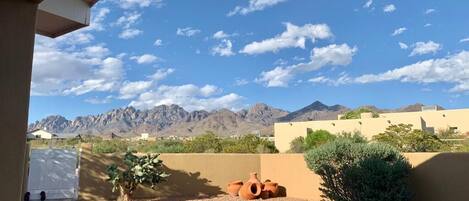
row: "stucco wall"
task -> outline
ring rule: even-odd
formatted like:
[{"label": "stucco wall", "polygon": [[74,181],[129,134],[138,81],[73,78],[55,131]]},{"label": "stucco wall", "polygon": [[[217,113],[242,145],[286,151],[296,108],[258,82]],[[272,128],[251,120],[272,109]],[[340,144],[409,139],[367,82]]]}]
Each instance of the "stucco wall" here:
[{"label": "stucco wall", "polygon": [[396,113],[381,113],[379,118],[370,118],[346,120],[313,121],[299,122],[295,122],[275,123],[274,127],[275,139],[275,144],[280,152],[286,152],[290,147],[290,142],[295,138],[301,136],[306,136],[307,128],[315,130],[321,129],[330,131],[332,133],[339,133],[343,131],[348,132],[360,131],[363,135],[369,139],[373,136],[384,131],[390,125],[404,123],[413,125],[415,129],[432,129],[436,131],[450,127],[457,127],[460,132],[464,133],[469,132],[469,109],[460,109],[456,110],[450,110],[430,111],[418,112]]},{"label": "stucco wall", "polygon": [[[289,197],[301,198],[316,201],[321,199],[319,188],[321,181],[320,177],[312,172],[307,168],[302,154],[162,154],[161,158],[172,175],[166,183],[162,183],[157,190],[143,189],[136,193],[137,198],[148,198],[152,197],[171,198],[182,196],[194,197],[208,195],[214,195],[222,193],[226,190],[226,184],[231,181],[240,179],[246,181],[250,172],[258,172],[261,180],[269,179],[279,183],[285,193]],[[413,166],[411,177],[411,186],[415,194],[414,201],[440,201],[444,200],[455,201],[469,201],[469,175],[467,171],[469,167],[469,153],[410,153],[405,155]],[[82,153],[80,175],[80,190],[79,194],[80,200],[111,200],[117,196],[111,192],[111,187],[106,180],[105,166],[115,161],[121,160],[121,156],[115,155],[94,155],[86,151]]]}]

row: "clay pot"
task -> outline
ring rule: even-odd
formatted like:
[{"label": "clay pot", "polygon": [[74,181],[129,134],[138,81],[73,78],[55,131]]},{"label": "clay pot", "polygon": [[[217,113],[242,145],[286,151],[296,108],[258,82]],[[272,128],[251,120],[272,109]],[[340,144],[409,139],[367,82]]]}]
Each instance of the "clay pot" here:
[{"label": "clay pot", "polygon": [[257,173],[256,172],[252,172],[251,174],[250,172],[250,177],[248,181],[246,182],[257,183],[261,183],[257,176]]},{"label": "clay pot", "polygon": [[234,181],[228,184],[227,188],[227,192],[232,196],[238,196],[239,191],[243,185],[243,182],[240,180],[236,180],[238,181]]},{"label": "clay pot", "polygon": [[268,199],[270,197],[269,192],[269,191],[262,190],[260,195],[258,196],[263,199]]},{"label": "clay pot", "polygon": [[263,191],[269,192],[268,193],[269,197],[276,197],[278,194],[278,183],[272,182],[268,181],[270,182],[264,182],[264,184]]},{"label": "clay pot", "polygon": [[255,183],[247,181],[243,186],[242,186],[239,192],[239,196],[243,199],[246,200],[250,200],[255,199],[261,194],[262,188],[261,183]]}]

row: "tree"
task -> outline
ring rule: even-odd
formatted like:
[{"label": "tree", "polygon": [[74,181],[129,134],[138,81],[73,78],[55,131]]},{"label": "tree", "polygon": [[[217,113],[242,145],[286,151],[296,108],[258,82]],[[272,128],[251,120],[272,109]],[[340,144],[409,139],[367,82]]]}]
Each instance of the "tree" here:
[{"label": "tree", "polygon": [[303,153],[305,150],[305,138],[301,136],[297,137],[290,142],[290,148],[289,152],[294,153]]},{"label": "tree", "polygon": [[306,135],[305,142],[305,148],[306,150],[315,148],[316,147],[328,142],[336,138],[336,136],[332,134],[328,131],[324,130],[315,130],[317,131],[308,130],[307,137]]},{"label": "tree", "polygon": [[262,139],[255,135],[250,134],[242,136],[240,139],[227,139],[223,140],[223,152],[228,153],[277,153],[278,151],[275,146],[273,142],[263,139]]},{"label": "tree", "polygon": [[222,147],[220,138],[215,134],[209,131],[204,134],[196,137],[192,140],[187,143],[187,150],[192,153],[217,153],[222,151]]},{"label": "tree", "polygon": [[407,178],[410,174],[411,166],[407,160],[394,147],[384,144],[374,143],[370,144],[362,143],[356,143],[350,140],[344,139],[338,139],[321,146],[315,149],[309,150],[305,155],[305,159],[309,168],[321,177],[323,181],[320,189],[325,200],[338,201],[410,201],[411,197]]},{"label": "tree", "polygon": [[379,114],[369,109],[365,108],[358,108],[360,109],[353,110],[345,113],[341,118],[342,120],[347,119],[360,119],[362,113],[372,113],[372,117],[375,118],[379,117]]},{"label": "tree", "polygon": [[112,183],[113,187],[112,192],[119,190],[120,194],[120,201],[132,201],[132,197],[133,193],[139,185],[146,185],[155,188],[157,184],[165,180],[169,175],[165,173],[162,169],[162,161],[158,159],[159,154],[155,154],[153,155],[149,154],[141,157],[136,156],[130,152],[127,152],[124,157],[124,162],[126,166],[125,170],[123,171],[120,170],[117,164],[113,164],[107,167],[108,180]]},{"label": "tree", "polygon": [[425,152],[436,151],[440,149],[444,144],[437,136],[422,130],[416,129],[412,129],[412,124],[400,124],[396,125],[392,125],[386,128],[385,132],[381,133],[377,135],[373,136],[373,140],[379,142],[388,144],[393,146],[397,148],[403,152]]}]

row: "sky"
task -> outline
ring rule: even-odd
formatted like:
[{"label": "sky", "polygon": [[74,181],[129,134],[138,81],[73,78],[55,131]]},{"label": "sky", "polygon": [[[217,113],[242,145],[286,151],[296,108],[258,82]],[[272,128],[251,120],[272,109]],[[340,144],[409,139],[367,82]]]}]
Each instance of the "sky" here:
[{"label": "sky", "polygon": [[329,105],[340,104],[350,107],[365,105],[375,105],[381,108],[395,108],[414,103],[437,104],[447,108],[465,108],[469,106],[469,1],[439,1],[435,0],[417,1],[357,0],[350,1],[328,0],[205,0],[201,1],[171,0],[101,0],[93,7],[90,26],[54,39],[36,35],[34,54],[29,115],[29,123],[51,115],[62,115],[69,119],[79,116],[102,113],[115,108],[132,106],[141,110],[164,104],[177,104],[189,111],[198,110],[213,110],[224,108],[239,110],[259,102],[290,111],[299,109],[317,100]]}]

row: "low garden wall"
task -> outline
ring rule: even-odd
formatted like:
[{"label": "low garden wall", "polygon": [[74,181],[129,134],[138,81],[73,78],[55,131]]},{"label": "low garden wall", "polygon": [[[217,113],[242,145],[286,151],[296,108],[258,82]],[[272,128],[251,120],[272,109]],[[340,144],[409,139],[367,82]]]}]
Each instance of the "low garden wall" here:
[{"label": "low garden wall", "polygon": [[[321,199],[319,188],[321,179],[307,168],[302,154],[161,154],[160,158],[164,161],[165,168],[171,175],[166,182],[159,184],[157,190],[142,188],[134,194],[136,198],[147,198],[202,197],[224,193],[227,183],[234,180],[247,180],[250,172],[258,172],[261,180],[270,179],[280,184],[288,197],[302,198],[315,201]],[[458,201],[469,200],[469,153],[409,153],[405,155],[413,166],[412,174],[410,178],[415,201],[440,201],[445,200]],[[117,193],[111,193],[111,186],[106,180],[106,166],[122,160],[122,155],[112,154],[92,154],[89,147],[84,147],[81,155],[79,187],[79,200],[111,200],[116,198]]]}]

